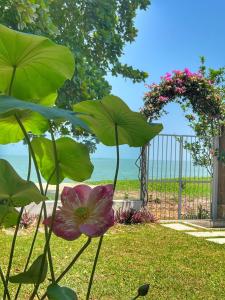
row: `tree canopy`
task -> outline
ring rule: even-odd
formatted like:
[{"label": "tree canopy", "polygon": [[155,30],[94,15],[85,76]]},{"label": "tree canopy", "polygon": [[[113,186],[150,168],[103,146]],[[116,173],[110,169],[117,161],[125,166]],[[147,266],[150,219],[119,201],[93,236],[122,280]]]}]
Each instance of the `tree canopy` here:
[{"label": "tree canopy", "polygon": [[3,0],[0,4],[0,23],[17,30],[44,35],[49,37],[58,43],[68,46],[74,53],[76,64],[74,72],[73,80],[66,82],[64,86],[60,91],[58,99],[58,105],[65,108],[69,108],[75,103],[84,100],[91,100],[100,99],[104,96],[110,93],[111,88],[105,77],[108,72],[115,76],[119,74],[136,82],[141,82],[147,77],[147,73],[133,68],[132,66],[121,64],[119,60],[123,53],[123,49],[126,43],[132,43],[137,35],[137,30],[134,24],[134,20],[138,9],[146,10],[151,1],[148,0],[112,0],[108,1],[102,0],[53,0]]},{"label": "tree canopy", "polygon": [[[1,23],[13,29],[46,36],[58,43],[69,47],[75,55],[75,63],[74,74],[72,80],[67,80],[64,85],[58,92],[57,105],[62,108],[71,109],[73,104],[85,100],[96,100],[101,99],[106,95],[110,94],[111,87],[106,78],[107,73],[116,76],[121,75],[126,78],[130,78],[134,82],[143,82],[148,75],[147,73],[120,62],[124,47],[128,43],[132,43],[136,38],[138,31],[134,23],[135,17],[138,10],[146,10],[150,4],[150,0],[53,0],[2,0],[0,3],[0,23]],[[90,148],[95,145],[95,141],[86,133],[82,130],[72,128],[72,131],[90,145]],[[61,133],[66,134],[70,132],[67,126],[60,126]]]}]

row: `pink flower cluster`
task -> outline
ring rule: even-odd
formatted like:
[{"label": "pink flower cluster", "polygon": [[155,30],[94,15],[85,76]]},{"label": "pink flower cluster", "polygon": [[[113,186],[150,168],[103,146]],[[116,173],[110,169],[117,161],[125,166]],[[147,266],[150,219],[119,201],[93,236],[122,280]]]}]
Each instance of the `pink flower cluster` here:
[{"label": "pink flower cluster", "polygon": [[220,96],[214,87],[213,82],[207,78],[202,75],[201,71],[195,72],[191,72],[187,67],[183,71],[179,70],[174,70],[170,73],[168,72],[163,76],[161,77],[161,81],[159,84],[153,83],[146,87],[150,89],[144,96],[144,100],[145,104],[142,111],[148,118],[153,119],[158,119],[164,112],[164,106],[168,103],[172,101],[177,101],[179,104],[183,98],[190,103],[192,107],[194,112],[200,114],[209,114],[209,111],[214,117],[220,113],[220,108],[221,98]]}]

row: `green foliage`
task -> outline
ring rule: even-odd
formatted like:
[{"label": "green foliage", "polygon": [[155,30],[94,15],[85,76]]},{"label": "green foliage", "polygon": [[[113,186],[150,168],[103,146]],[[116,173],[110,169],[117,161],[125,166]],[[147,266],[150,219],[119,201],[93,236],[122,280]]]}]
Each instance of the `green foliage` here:
[{"label": "green foliage", "polygon": [[12,97],[4,96],[0,96],[0,129],[5,135],[0,136],[0,143],[4,144],[12,142],[16,142],[24,138],[24,136],[16,120],[15,115],[20,119],[24,126],[26,130],[31,132],[35,134],[40,134],[48,129],[48,125],[46,121],[47,120],[62,121],[69,120],[73,126],[79,126],[83,128],[88,129],[87,125],[78,117],[76,113],[67,110],[61,109],[54,107],[48,107],[26,101],[19,100]]},{"label": "green foliage", "polygon": [[[0,22],[16,30],[21,30],[50,37],[57,43],[68,46],[73,52],[76,62],[72,79],[65,82],[64,86],[60,89],[57,101],[57,105],[62,108],[72,108],[73,104],[85,100],[98,100],[109,94],[111,90],[111,86],[105,77],[109,73],[115,76],[120,75],[126,78],[130,78],[134,82],[139,82],[143,81],[148,77],[147,73],[122,63],[120,61],[125,45],[134,42],[137,35],[138,31],[134,24],[137,10],[146,10],[150,4],[150,0],[137,0],[133,1],[127,0],[112,0],[108,1],[102,0],[84,0],[80,1],[68,0],[2,0],[0,3]],[[75,135],[83,136],[84,132],[76,129],[68,123],[67,126],[63,126],[59,128],[62,134],[67,134],[72,131]],[[89,143],[90,149],[94,151],[96,140],[91,136],[85,134],[84,141]]]},{"label": "green foliage", "polygon": [[61,287],[57,284],[51,284],[47,289],[47,295],[49,300],[76,300],[78,299],[76,293],[71,289],[67,287]]},{"label": "green foliage", "polygon": [[79,116],[83,121],[85,121],[101,142],[109,146],[116,146],[115,131],[115,125],[117,125],[119,140],[119,144],[127,144],[134,147],[142,146],[144,145],[161,131],[163,127],[161,124],[149,125],[144,117],[142,117],[140,113],[132,112],[126,104],[119,98],[115,96],[110,95],[105,97],[99,101],[86,101],[79,103],[74,106],[74,111],[82,113],[84,114]]},{"label": "green foliage", "polygon": [[51,37],[55,41],[68,46],[73,52],[77,62],[74,71],[74,76],[72,80],[65,83],[64,87],[60,92],[60,96],[58,102],[60,106],[67,107],[72,103],[82,100],[99,99],[109,93],[111,88],[105,78],[106,73],[111,70],[114,75],[120,74],[133,80],[139,82],[143,80],[147,77],[146,73],[126,65],[122,65],[119,61],[126,43],[132,43],[137,35],[137,30],[134,25],[134,20],[138,9],[146,10],[151,1],[148,0],[138,0],[131,3],[129,0],[117,1],[118,0],[108,1],[100,0],[89,1],[85,0],[78,2],[71,0],[44,1],[38,0],[17,0],[15,1],[2,1],[0,4],[0,22],[14,29],[26,31]]},{"label": "green foliage", "polygon": [[71,52],[66,47],[57,45],[48,39],[44,37],[21,33],[10,29],[0,24],[0,75],[1,79],[0,84],[0,93],[14,96],[20,99],[29,100],[42,98],[56,91],[63,84],[66,79],[70,79],[72,77],[74,69],[74,60]]},{"label": "green foliage", "polygon": [[[35,284],[39,281],[39,275],[40,277],[40,282],[43,283],[47,275],[48,267],[47,258],[42,255],[40,255],[32,264],[28,270],[19,274],[12,276],[10,276],[9,281],[12,283]],[[44,258],[44,262],[43,264],[43,260]],[[41,277],[40,275],[41,273]]]},{"label": "green foliage", "polygon": [[[24,137],[24,135],[14,115],[6,117],[0,118],[0,129],[1,133],[0,138],[0,144],[4,144],[15,143],[22,140]],[[37,135],[39,135],[45,132],[48,128],[48,121],[37,113],[24,110],[23,111],[17,112],[17,114],[24,126],[27,131]]]},{"label": "green foliage", "polygon": [[1,200],[0,202],[0,226],[4,226],[6,228],[11,227],[17,224],[17,222],[19,214],[15,208],[8,205],[1,204]]},{"label": "green foliage", "polygon": [[45,196],[41,195],[38,189],[34,183],[29,181],[23,180],[16,172],[13,168],[6,160],[0,159],[0,203],[6,204],[10,206],[17,207],[21,207],[27,205],[32,202],[38,203],[42,201],[47,199]]},{"label": "green foliage", "polygon": [[213,172],[212,167],[213,157],[212,153],[214,149],[213,137],[220,135],[221,126],[225,125],[225,107],[224,103],[225,95],[225,67],[216,70],[205,66],[205,57],[200,57],[201,64],[197,73],[193,73],[186,69],[183,71],[176,70],[172,72],[174,74],[166,73],[159,84],[153,84],[149,86],[150,90],[144,97],[145,104],[143,110],[144,114],[150,119],[153,120],[157,119],[167,112],[164,109],[168,102],[174,101],[181,105],[181,107],[186,114],[186,118],[189,122],[190,126],[196,134],[198,141],[189,142],[185,142],[184,148],[190,150],[194,164],[207,168],[210,175],[213,176]]},{"label": "green foliage", "polygon": [[[57,156],[58,162],[59,178],[59,182],[63,182],[64,178],[68,178],[78,182],[83,181],[87,179],[91,176],[93,170],[93,166],[90,160],[88,150],[86,146],[82,144],[78,143],[68,137],[64,137],[57,140],[56,141]],[[51,184],[56,184],[57,182],[55,167],[54,155],[54,151],[53,146],[51,141],[45,138],[39,137],[41,138],[35,138],[32,140],[32,144],[42,176]]]},{"label": "green foliage", "polygon": [[[148,296],[137,299],[154,300],[219,300],[225,299],[224,280],[225,261],[224,256],[224,246],[212,243],[203,238],[196,238],[184,233],[169,229],[159,225],[147,225],[134,226],[117,226],[111,229],[105,237],[98,269],[99,274],[93,289],[92,299],[99,300],[130,300],[132,295],[136,295],[137,285],[147,282],[151,282],[151,288]],[[92,267],[92,261],[98,240],[92,240],[90,247],[77,262],[76,267],[71,270],[69,275],[61,285],[75,287],[79,300],[85,299],[86,293],[84,286]],[[54,236],[51,241],[52,249],[55,249],[54,258],[57,263],[57,272],[64,269],[65,261],[70,262],[74,256],[86,240],[84,236],[72,243],[61,240]],[[14,268],[23,268],[32,238],[32,234],[19,236],[17,247],[19,255],[14,257]],[[4,253],[8,253],[12,237],[0,232],[0,249],[4,249]],[[26,285],[21,291],[18,299],[22,300],[29,299],[32,285]],[[41,244],[45,241],[45,237],[42,233],[39,237],[35,253],[37,257]],[[18,286],[10,285],[13,300]],[[7,269],[6,260],[2,260],[2,269]],[[0,299],[3,294],[3,286],[0,282]],[[197,231],[204,231],[201,227]]]},{"label": "green foliage", "polygon": [[[122,100],[113,96],[106,97],[101,101],[95,101],[82,102],[76,112],[53,107],[57,90],[65,80],[71,77],[74,70],[74,62],[73,57],[68,48],[56,45],[46,38],[17,32],[0,25],[0,75],[3,79],[0,83],[0,129],[2,133],[0,143],[16,142],[25,137],[29,150],[28,179],[33,161],[41,191],[29,179],[23,180],[6,160],[0,160],[0,225],[6,227],[21,224],[22,210],[19,215],[15,207],[23,207],[33,202],[38,203],[47,199],[48,184],[44,193],[39,170],[48,183],[56,185],[55,200],[52,215],[53,223],[56,215],[57,204],[59,193],[59,185],[66,177],[76,181],[82,181],[90,178],[93,168],[87,147],[68,137],[54,139],[54,129],[58,122],[68,122],[82,130],[88,130],[90,126],[93,131],[106,145],[117,145],[115,138],[118,129],[119,137],[119,143],[137,147],[143,145],[161,131],[162,125],[149,125],[139,113],[132,112]],[[40,215],[25,267],[23,272],[16,275],[10,276],[15,250],[16,241],[19,227],[17,225],[12,241],[6,276],[1,271],[1,278],[4,285],[3,299],[6,297],[11,298],[11,286],[9,282],[19,284],[16,297],[17,299],[22,284],[30,284],[34,285],[28,299],[33,300],[38,295],[40,284],[45,281],[48,269],[48,259],[51,272],[51,281],[54,282],[55,276],[50,246],[54,223],[49,228],[45,228],[45,244],[40,255],[27,270],[33,250],[37,251],[35,245],[41,219]],[[44,8],[46,16],[50,16],[47,9],[48,5],[40,0],[16,0],[14,3],[21,18],[26,17],[20,24],[25,28],[26,24],[38,20],[39,9]],[[69,288],[51,284],[47,291],[49,299],[77,299],[76,293]],[[57,281],[63,277],[90,243],[90,238],[59,277]],[[44,133],[48,128],[51,134],[52,140],[42,137],[33,137],[32,133],[38,135]],[[144,7],[148,1],[137,1],[134,5],[135,12],[141,2]],[[46,219],[47,215],[45,203],[43,203],[41,211]],[[109,9],[111,3],[102,2],[101,7]],[[99,39],[91,27],[90,31],[95,39]],[[96,54],[96,59],[102,55],[102,48]],[[104,51],[108,49],[111,56],[111,50],[107,42]],[[135,32],[131,32],[124,38],[129,40],[129,34],[135,36]],[[66,3],[61,6],[62,11],[67,7]],[[88,294],[91,289],[92,281],[90,280]],[[11,0],[6,8],[10,10]],[[108,38],[103,33],[105,43]],[[98,8],[99,2],[93,0]],[[135,70],[129,68],[129,72]],[[28,1],[30,5],[26,7]],[[104,16],[103,21],[107,21]],[[46,297],[46,292],[42,297]]]}]

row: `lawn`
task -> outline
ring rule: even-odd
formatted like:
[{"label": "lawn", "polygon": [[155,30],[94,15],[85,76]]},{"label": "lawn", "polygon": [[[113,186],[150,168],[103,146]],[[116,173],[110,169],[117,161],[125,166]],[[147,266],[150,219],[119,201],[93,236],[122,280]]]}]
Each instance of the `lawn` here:
[{"label": "lawn", "polygon": [[[117,226],[110,230],[105,237],[93,289],[92,299],[99,300],[109,300],[113,299],[118,300],[122,300],[131,299],[135,294],[136,287],[143,283],[150,282],[152,287],[149,296],[141,299],[170,300],[177,299],[181,300],[188,299],[220,300],[225,299],[225,246],[214,244],[201,239],[194,238],[183,233],[164,228],[159,225],[137,225],[135,226]],[[93,240],[91,247],[82,256],[79,260],[76,266],[62,282],[64,284],[72,287],[77,290],[79,296],[79,300],[85,299],[85,289],[87,285],[90,270],[97,240]],[[56,266],[57,274],[73,256],[80,246],[85,242],[85,238],[81,238],[73,242],[67,242],[61,239],[53,237],[52,242],[53,256]],[[16,250],[17,254],[14,261],[13,269],[13,273],[21,272],[24,261],[31,239],[30,235],[19,237]],[[4,269],[7,260],[6,257],[10,246],[11,236],[7,236],[3,233],[0,233],[0,240],[1,258],[1,263]],[[41,252],[41,247],[43,238],[43,234],[40,233],[35,255]],[[21,300],[27,300],[28,287],[24,287],[23,293],[20,297]]]},{"label": "lawn", "polygon": [[[211,179],[206,177],[207,178],[183,178],[182,185],[182,193],[189,196],[193,198],[198,197],[210,197],[211,185],[207,182]],[[161,192],[165,193],[178,194],[179,188],[179,182],[163,182],[159,181],[157,182],[153,182],[149,181],[148,188],[149,193],[154,192]],[[129,196],[129,193],[136,191],[138,196],[140,192],[140,185],[139,180],[118,180],[117,185],[117,193],[121,195],[121,196],[125,195]],[[105,184],[112,183],[112,181],[106,180],[107,181],[87,182],[95,185],[101,184]],[[205,181],[202,183],[198,183],[198,179],[200,181]],[[165,178],[164,180],[170,180]],[[174,180],[179,180],[175,178]]]}]

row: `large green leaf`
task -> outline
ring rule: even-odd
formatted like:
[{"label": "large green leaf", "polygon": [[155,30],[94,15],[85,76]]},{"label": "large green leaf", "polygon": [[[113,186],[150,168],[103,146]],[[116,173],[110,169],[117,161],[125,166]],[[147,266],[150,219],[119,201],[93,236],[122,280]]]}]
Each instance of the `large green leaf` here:
[{"label": "large green leaf", "polygon": [[17,224],[17,222],[19,214],[17,210],[13,207],[7,206],[9,205],[0,204],[0,226],[2,226],[7,227],[5,228],[11,227]]},{"label": "large green leaf", "polygon": [[[0,118],[0,144],[16,143],[24,138],[24,135],[14,115],[3,118]],[[47,120],[39,114],[35,112],[32,112],[24,110],[25,111],[21,111],[17,112],[17,115],[20,119],[27,132],[31,132],[34,134],[39,135],[43,133],[48,129],[49,125]]]},{"label": "large green leaf", "polygon": [[85,121],[90,128],[102,143],[109,146],[113,146],[116,145],[115,132],[115,125],[117,125],[118,131],[119,140],[119,144],[127,144],[134,147],[141,146],[145,145],[150,140],[158,134],[163,128],[161,124],[148,124],[146,120],[140,113],[132,112],[126,104],[119,98],[115,96],[110,95],[105,97],[101,100],[97,101],[84,101],[74,105],[74,111],[77,112],[84,113],[78,117]]},{"label": "large green leaf", "polygon": [[[93,166],[90,160],[88,149],[85,145],[76,142],[70,138],[66,137],[62,137],[56,141],[57,154],[58,158],[59,178],[59,182],[63,182],[64,178],[68,178],[77,181],[83,181],[88,179],[91,175],[93,170]],[[52,142],[48,139],[41,137],[32,139],[32,144],[42,176],[47,182],[51,176],[50,184],[57,184],[56,173],[51,177],[55,169],[55,165],[53,147]]]},{"label": "large green leaf", "polygon": [[[18,114],[20,115],[25,109],[25,111],[36,112],[40,114],[40,115],[47,119],[67,121],[69,121],[75,126],[79,126],[87,130],[88,130],[88,126],[82,121],[80,117],[77,116],[77,114],[71,111],[57,108],[55,107],[48,107],[34,103],[24,101],[16,99],[12,97],[4,96],[0,96],[0,118],[3,118]],[[30,130],[32,131],[32,126],[30,126]],[[47,101],[46,99],[45,97],[45,101]]]},{"label": "large green leaf", "polygon": [[40,283],[44,282],[45,279],[47,274],[48,266],[47,260],[45,256],[45,258],[44,264],[42,269],[43,254],[42,254],[34,261],[28,270],[19,274],[12,276],[10,276],[9,281],[12,283],[19,283],[30,284],[34,284],[38,282],[41,270],[42,267],[41,279],[40,277]]},{"label": "large green leaf", "polygon": [[23,33],[15,31],[0,24],[0,93],[4,94],[8,94],[9,92],[13,72],[15,72],[14,80],[12,84],[11,95],[23,100],[40,99],[57,90],[63,84],[66,79],[70,79],[72,77],[74,70],[74,59],[72,54],[69,49],[63,46],[57,45],[45,37],[37,36]]},{"label": "large green leaf", "polygon": [[76,300],[78,299],[76,293],[71,289],[67,287],[62,287],[57,284],[52,284],[48,286],[47,291],[47,295],[49,300]]},{"label": "large green leaf", "polygon": [[48,198],[42,195],[41,195],[38,189],[34,183],[29,181],[23,180],[16,172],[13,168],[6,160],[0,159],[0,201],[6,201],[12,206],[17,207],[21,207],[27,205],[32,202],[38,203],[42,201]]}]

